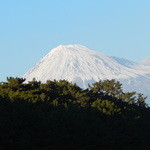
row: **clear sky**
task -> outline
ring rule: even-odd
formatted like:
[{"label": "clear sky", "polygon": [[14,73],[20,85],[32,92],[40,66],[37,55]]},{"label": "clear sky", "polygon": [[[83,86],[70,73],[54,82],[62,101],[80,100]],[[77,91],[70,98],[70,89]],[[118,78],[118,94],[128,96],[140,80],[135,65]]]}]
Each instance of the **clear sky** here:
[{"label": "clear sky", "polygon": [[53,48],[59,45],[80,44],[92,49],[111,55],[122,57],[134,61],[138,61],[144,57],[150,55],[150,0],[0,0],[0,56],[1,54],[0,63],[0,81],[4,81],[7,76],[20,77],[41,58]]}]

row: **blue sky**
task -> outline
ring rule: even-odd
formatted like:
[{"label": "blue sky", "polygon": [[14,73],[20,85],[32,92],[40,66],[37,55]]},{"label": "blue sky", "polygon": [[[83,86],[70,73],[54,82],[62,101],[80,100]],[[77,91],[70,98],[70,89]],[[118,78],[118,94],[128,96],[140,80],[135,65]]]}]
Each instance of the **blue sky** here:
[{"label": "blue sky", "polygon": [[76,44],[80,44],[104,53],[125,58],[134,61],[138,61],[144,57],[150,55],[150,0],[0,0],[0,52],[1,56],[0,63],[0,81],[4,81],[7,76],[20,77],[41,58],[53,48],[59,45]]}]

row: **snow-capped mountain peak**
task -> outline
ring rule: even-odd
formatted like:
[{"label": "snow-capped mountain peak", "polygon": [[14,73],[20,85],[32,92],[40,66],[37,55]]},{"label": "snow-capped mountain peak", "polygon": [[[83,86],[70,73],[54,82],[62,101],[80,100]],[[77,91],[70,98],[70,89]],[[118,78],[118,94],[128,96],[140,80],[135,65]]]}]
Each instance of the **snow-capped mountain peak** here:
[{"label": "snow-capped mountain peak", "polygon": [[109,79],[115,79],[120,81],[123,85],[125,91],[136,91],[148,95],[150,88],[150,66],[144,66],[125,59],[113,56],[110,56],[100,52],[92,50],[84,46],[76,44],[78,45],[61,45],[53,49],[45,56],[32,68],[23,76],[29,81],[35,78],[40,81],[45,82],[48,80],[52,80],[57,79],[55,80],[65,79],[78,85],[83,88],[87,88],[89,84],[100,80]]}]

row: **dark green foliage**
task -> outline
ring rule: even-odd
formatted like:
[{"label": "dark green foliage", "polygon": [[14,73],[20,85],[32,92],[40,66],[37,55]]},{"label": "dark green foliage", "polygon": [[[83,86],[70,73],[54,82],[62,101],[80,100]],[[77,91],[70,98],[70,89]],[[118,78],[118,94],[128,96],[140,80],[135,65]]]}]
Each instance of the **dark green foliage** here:
[{"label": "dark green foliage", "polygon": [[109,95],[114,96],[118,98],[119,98],[122,93],[122,89],[121,86],[122,86],[117,80],[117,82],[114,80],[107,80],[101,81],[101,80],[98,82],[94,83],[92,87],[90,85],[90,89],[95,93],[97,93],[97,92],[105,95]]},{"label": "dark green foliage", "polygon": [[90,149],[97,150],[101,149],[104,150],[114,150],[119,149],[126,150],[142,150],[140,149],[149,150],[150,148],[150,108],[145,103],[145,98],[143,95],[134,92],[130,93],[123,93],[120,83],[113,80],[100,81],[94,84],[88,89],[84,90],[77,86],[64,80],[56,81],[48,81],[44,84],[35,80],[28,83],[24,83],[25,79],[19,78],[11,78],[7,78],[8,82],[0,85],[0,150],[7,150],[11,149],[20,150],[48,150],[50,149],[55,150],[59,149],[64,150],[92,150]]}]

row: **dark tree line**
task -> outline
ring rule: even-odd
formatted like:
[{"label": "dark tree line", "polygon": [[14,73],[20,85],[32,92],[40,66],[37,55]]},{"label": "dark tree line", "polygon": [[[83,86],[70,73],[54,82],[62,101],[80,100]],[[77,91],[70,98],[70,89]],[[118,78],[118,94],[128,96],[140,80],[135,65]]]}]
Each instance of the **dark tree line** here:
[{"label": "dark tree line", "polygon": [[114,80],[110,80],[100,81],[95,83],[87,89],[83,90],[75,84],[70,83],[65,80],[55,81],[47,81],[45,84],[35,80],[24,84],[25,79],[21,78],[17,78],[9,77],[6,82],[0,85],[0,149],[4,150],[11,149],[20,150],[18,149],[27,150],[45,150],[54,149],[68,150],[73,149],[78,150],[100,150],[98,149],[107,150],[114,150],[118,149],[127,150],[137,150],[139,149],[150,150],[150,109],[145,102],[145,97],[141,94],[135,92],[125,93],[122,90],[122,85],[118,82]]}]

